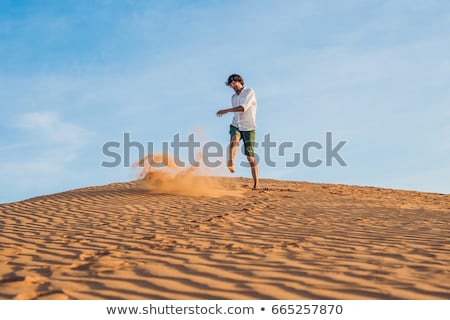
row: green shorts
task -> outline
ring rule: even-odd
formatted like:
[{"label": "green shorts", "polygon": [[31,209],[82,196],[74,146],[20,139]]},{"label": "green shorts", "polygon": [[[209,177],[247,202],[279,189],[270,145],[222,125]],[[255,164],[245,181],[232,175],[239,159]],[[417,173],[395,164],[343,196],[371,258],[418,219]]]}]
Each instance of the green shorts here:
[{"label": "green shorts", "polygon": [[246,156],[250,156],[253,157],[254,155],[255,139],[255,130],[249,131],[241,131],[237,128],[231,125],[230,126],[230,137],[232,138],[235,136],[239,136],[239,140],[243,139],[244,143],[244,148],[245,148],[244,152]]}]

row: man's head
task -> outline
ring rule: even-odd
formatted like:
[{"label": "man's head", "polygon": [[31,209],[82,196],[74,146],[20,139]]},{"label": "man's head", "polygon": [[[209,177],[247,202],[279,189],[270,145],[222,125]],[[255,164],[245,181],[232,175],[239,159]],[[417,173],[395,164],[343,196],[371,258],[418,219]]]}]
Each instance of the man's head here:
[{"label": "man's head", "polygon": [[236,91],[241,89],[244,85],[244,81],[243,79],[240,75],[236,74],[233,74],[229,76],[227,82],[225,82],[226,85],[231,87]]}]

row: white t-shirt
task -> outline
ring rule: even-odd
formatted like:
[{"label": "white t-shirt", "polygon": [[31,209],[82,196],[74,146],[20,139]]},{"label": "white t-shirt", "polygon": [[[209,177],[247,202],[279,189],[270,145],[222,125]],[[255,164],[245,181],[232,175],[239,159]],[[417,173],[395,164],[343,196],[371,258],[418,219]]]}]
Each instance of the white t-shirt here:
[{"label": "white t-shirt", "polygon": [[254,90],[250,88],[244,87],[238,96],[236,93],[232,96],[231,101],[232,107],[242,106],[244,108],[244,112],[234,112],[234,116],[232,120],[232,125],[237,128],[241,131],[250,131],[256,129],[256,115],[257,103],[255,94]]}]

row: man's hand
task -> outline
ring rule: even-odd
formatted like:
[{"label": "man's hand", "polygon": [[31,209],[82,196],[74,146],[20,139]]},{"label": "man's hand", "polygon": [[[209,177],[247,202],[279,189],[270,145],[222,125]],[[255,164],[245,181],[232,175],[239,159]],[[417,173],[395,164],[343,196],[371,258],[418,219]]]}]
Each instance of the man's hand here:
[{"label": "man's hand", "polygon": [[219,110],[216,114],[219,118],[220,117],[225,114],[229,112],[228,111],[227,109],[221,109],[223,110]]},{"label": "man's hand", "polygon": [[232,108],[219,110],[216,114],[219,118],[220,117],[225,114],[231,112],[244,112],[244,107],[242,106],[237,106]]}]

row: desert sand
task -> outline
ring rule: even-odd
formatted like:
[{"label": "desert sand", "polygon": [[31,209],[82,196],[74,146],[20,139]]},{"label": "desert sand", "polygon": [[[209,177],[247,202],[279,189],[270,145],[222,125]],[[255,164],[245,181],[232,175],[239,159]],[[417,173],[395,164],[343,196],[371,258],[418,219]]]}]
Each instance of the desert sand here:
[{"label": "desert sand", "polygon": [[155,188],[141,180],[80,189],[0,205],[0,299],[450,299],[450,195],[367,187],[270,180],[262,179],[260,190],[251,190],[251,180],[244,178],[218,178],[209,178],[207,185],[200,182],[184,186],[177,182],[178,189]]}]

